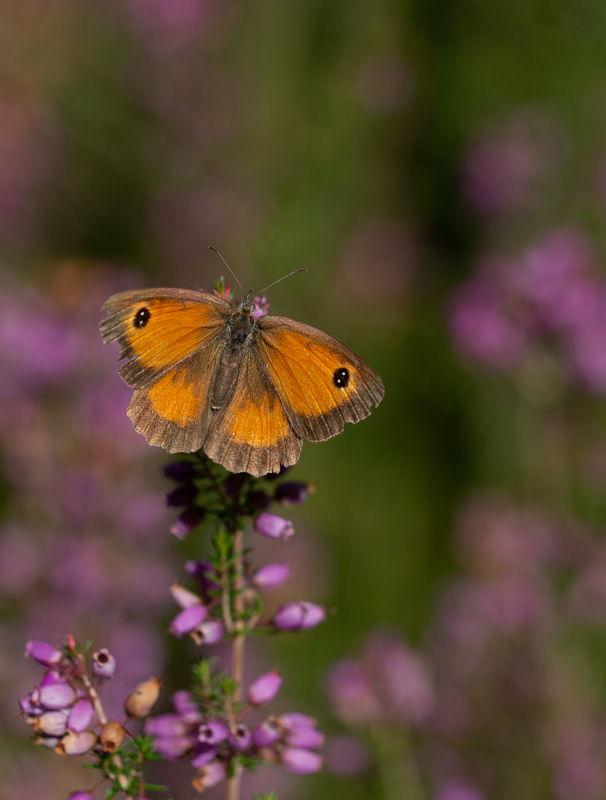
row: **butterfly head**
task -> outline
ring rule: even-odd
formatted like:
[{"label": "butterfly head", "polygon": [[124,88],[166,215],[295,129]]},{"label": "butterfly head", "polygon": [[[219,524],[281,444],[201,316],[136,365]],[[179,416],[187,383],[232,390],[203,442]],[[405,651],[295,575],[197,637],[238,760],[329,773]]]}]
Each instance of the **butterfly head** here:
[{"label": "butterfly head", "polygon": [[255,309],[255,304],[252,297],[252,290],[249,290],[244,300],[239,303],[237,307],[237,311],[242,314],[249,316],[253,316]]}]

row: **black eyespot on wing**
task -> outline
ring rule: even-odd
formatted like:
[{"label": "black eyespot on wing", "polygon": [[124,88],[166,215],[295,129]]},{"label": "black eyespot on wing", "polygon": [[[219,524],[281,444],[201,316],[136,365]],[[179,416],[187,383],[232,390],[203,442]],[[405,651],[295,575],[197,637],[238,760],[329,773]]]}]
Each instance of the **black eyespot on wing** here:
[{"label": "black eyespot on wing", "polygon": [[333,376],[333,382],[336,387],[344,389],[348,386],[350,378],[350,374],[348,369],[344,368],[339,368],[334,371]]},{"label": "black eyespot on wing", "polygon": [[151,313],[147,307],[143,307],[137,311],[133,320],[133,326],[136,328],[142,328],[146,326],[151,316]]}]

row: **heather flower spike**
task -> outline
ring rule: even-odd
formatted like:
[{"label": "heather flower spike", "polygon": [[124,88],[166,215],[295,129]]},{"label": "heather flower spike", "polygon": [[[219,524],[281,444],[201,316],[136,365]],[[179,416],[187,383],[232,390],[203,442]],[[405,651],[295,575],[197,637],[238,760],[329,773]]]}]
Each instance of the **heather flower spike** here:
[{"label": "heather flower spike", "polygon": [[[268,480],[243,473],[224,476],[204,457],[197,454],[186,461],[174,462],[165,469],[166,476],[176,484],[166,499],[169,507],[181,509],[171,530],[178,538],[190,534],[190,549],[200,521],[216,516],[217,528],[211,537],[211,552],[205,557],[185,564],[186,580],[166,587],[179,608],[168,628],[178,639],[188,634],[196,645],[210,646],[227,639],[233,649],[232,673],[228,675],[211,660],[198,659],[193,670],[195,684],[172,695],[173,712],[151,715],[160,695],[161,682],[153,677],[136,685],[124,698],[125,720],[108,718],[102,707],[103,680],[113,676],[118,665],[107,647],[93,652],[89,665],[81,648],[70,636],[63,651],[43,642],[28,642],[25,652],[45,670],[36,688],[18,701],[25,720],[39,745],[62,755],[85,755],[102,767],[111,785],[106,788],[114,796],[127,793],[131,800],[143,800],[145,762],[151,758],[186,761],[195,771],[192,785],[199,793],[226,781],[230,798],[241,800],[238,790],[241,773],[267,763],[301,775],[319,770],[323,762],[318,750],[325,740],[312,718],[295,712],[253,720],[254,713],[277,698],[283,681],[277,668],[261,675],[248,686],[243,681],[241,652],[247,635],[256,629],[265,633],[312,628],[327,617],[323,607],[304,601],[283,604],[270,621],[263,612],[262,594],[279,588],[290,578],[290,566],[274,560],[251,570],[244,544],[245,521],[269,539],[287,541],[294,533],[293,523],[267,510],[273,502],[291,506],[303,501],[310,490],[310,484],[291,482],[279,484],[273,492],[267,491]],[[75,800],[89,800],[89,792],[75,792]]]}]

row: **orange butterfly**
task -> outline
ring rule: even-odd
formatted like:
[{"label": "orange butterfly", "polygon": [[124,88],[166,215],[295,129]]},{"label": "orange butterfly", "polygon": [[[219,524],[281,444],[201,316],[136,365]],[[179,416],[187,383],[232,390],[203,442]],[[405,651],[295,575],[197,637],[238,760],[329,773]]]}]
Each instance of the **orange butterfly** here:
[{"label": "orange butterfly", "polygon": [[315,328],[284,317],[265,315],[255,318],[251,291],[235,310],[228,302],[204,291],[160,288],[124,292],[109,298],[101,308],[109,314],[100,324],[103,341],[121,343],[120,359],[128,359],[119,372],[127,384],[135,389],[128,411],[137,431],[144,434],[150,444],[160,446],[169,452],[191,452],[202,448],[211,459],[233,472],[248,472],[256,477],[297,463],[304,438],[314,442],[326,440],[342,431],[346,422],[360,422],[385,395],[382,381],[363,359],[336,339]]}]

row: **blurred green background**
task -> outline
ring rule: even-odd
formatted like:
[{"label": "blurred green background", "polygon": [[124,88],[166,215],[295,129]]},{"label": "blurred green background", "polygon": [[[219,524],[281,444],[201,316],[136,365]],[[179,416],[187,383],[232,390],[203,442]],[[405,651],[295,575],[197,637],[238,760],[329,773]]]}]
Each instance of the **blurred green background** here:
[{"label": "blurred green background", "polygon": [[[52,0],[0,0],[0,269],[4,308],[65,320],[88,338],[76,384],[69,375],[31,385],[14,377],[37,347],[32,327],[0,330],[7,413],[2,429],[4,529],[19,564],[30,563],[13,531],[21,526],[31,539],[31,553],[58,533],[79,538],[102,529],[104,558],[121,559],[108,542],[124,533],[102,508],[119,482],[126,509],[133,494],[162,497],[161,454],[134,443],[136,458],[93,430],[101,410],[78,416],[70,391],[95,396],[118,367],[96,338],[97,308],[112,291],[134,286],[209,287],[225,269],[207,246],[217,247],[245,285],[257,290],[296,268],[308,269],[269,290],[270,312],[305,321],[345,341],[380,373],[386,398],[367,420],[324,444],[305,445],[294,477],[313,480],[318,490],[306,505],[289,512],[304,542],[296,585],[288,589],[337,611],[328,624],[302,635],[271,640],[262,659],[281,664],[291,706],[316,714],[327,730],[340,729],[327,710],[321,683],[332,661],[355,653],[370,630],[391,624],[415,647],[426,649],[444,587],[465,567],[452,547],[459,512],[477,492],[489,492],[590,529],[597,542],[605,520],[606,422],[600,395],[566,372],[565,356],[542,331],[531,333],[550,356],[494,370],[461,355],[448,325],[455,291],[485,257],[514,258],[551,229],[570,225],[591,243],[596,281],[603,269],[606,192],[606,6],[597,0],[556,1],[332,0],[241,2],[237,0]],[[21,639],[58,637],[35,610],[53,591],[65,625],[104,632],[102,579],[94,602],[72,592],[72,577],[49,578],[42,568],[9,591],[1,609],[7,662],[21,658]],[[75,784],[54,766],[56,755],[35,752],[42,788],[31,785],[30,748],[17,724],[5,723],[7,800],[36,796],[61,799]],[[595,800],[605,796],[603,779],[585,794],[552,787],[550,769],[537,757],[522,788],[492,775],[480,746],[467,760],[467,775],[486,797],[553,797]],[[362,777],[340,778],[328,773],[295,783],[298,798],[387,797],[373,766]],[[80,499],[84,477],[105,481],[103,499],[73,522],[73,503],[50,508],[40,497],[57,492],[43,470],[64,470],[67,497]],[[171,605],[133,611],[126,596],[116,619],[162,629]],[[174,577],[180,577],[180,544],[168,542],[169,519],[157,511],[154,553],[172,552]],[[597,674],[606,664],[599,622],[589,650]],[[424,757],[424,798],[438,797],[431,757]],[[132,537],[131,560],[146,550],[145,532]],[[7,697],[21,666],[3,666]],[[128,399],[116,384],[122,414]]]}]

